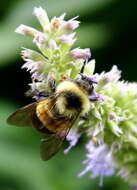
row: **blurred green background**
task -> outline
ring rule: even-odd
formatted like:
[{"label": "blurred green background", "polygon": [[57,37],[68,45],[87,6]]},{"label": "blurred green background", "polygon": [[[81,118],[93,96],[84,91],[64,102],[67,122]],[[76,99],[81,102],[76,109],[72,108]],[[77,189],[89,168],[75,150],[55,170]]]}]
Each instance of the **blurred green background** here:
[{"label": "blurred green background", "polygon": [[96,59],[96,72],[107,71],[115,64],[122,70],[122,78],[131,81],[137,81],[137,76],[136,72],[137,66],[136,62],[137,54],[137,45],[136,41],[137,25],[137,0],[132,0],[128,1],[122,0],[58,0],[60,1],[52,0],[6,0],[4,1],[0,0],[0,190],[72,190],[78,189],[81,190],[111,190],[128,190],[130,189],[127,183],[126,183],[118,177],[106,178],[104,180],[104,186],[100,188],[98,179],[90,179],[88,174],[79,180],[76,175],[84,169],[82,162],[85,158],[85,151],[84,149],[85,139],[81,139],[77,147],[72,150],[67,156],[63,154],[63,149],[67,147],[68,143],[64,143],[64,146],[57,156],[47,162],[44,162],[40,159],[39,152],[40,139],[41,135],[34,130],[27,128],[20,128],[8,126],[6,123],[7,116],[18,108],[31,102],[31,99],[24,97],[24,93],[28,88],[29,74],[22,70],[20,68],[23,63],[20,57],[20,53],[21,47],[33,48],[33,44],[29,38],[14,33],[15,28],[21,23],[39,28],[38,22],[36,20],[31,14],[34,6],[41,6],[46,9],[50,17],[57,15],[58,16],[66,11],[68,19],[77,15],[79,15],[79,19],[81,22],[80,28],[77,30],[78,34],[78,40],[76,46],[83,48],[90,47],[92,50],[92,57]]}]

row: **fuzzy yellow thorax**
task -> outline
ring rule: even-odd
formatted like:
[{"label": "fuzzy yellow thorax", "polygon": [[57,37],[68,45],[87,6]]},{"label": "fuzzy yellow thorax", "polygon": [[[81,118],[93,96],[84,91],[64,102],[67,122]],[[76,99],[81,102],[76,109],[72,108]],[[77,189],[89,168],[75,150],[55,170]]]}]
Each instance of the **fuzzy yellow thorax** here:
[{"label": "fuzzy yellow thorax", "polygon": [[[77,95],[79,98],[82,104],[81,108],[80,115],[83,115],[89,111],[90,107],[90,103],[87,92],[81,87],[73,81],[65,81],[61,83],[57,86],[56,92],[60,94],[60,93],[65,92],[71,92]],[[66,106],[66,98],[62,95],[57,98],[56,105],[60,114],[62,114],[66,115],[71,116],[75,114],[76,114],[77,110],[71,109],[67,109]]]}]

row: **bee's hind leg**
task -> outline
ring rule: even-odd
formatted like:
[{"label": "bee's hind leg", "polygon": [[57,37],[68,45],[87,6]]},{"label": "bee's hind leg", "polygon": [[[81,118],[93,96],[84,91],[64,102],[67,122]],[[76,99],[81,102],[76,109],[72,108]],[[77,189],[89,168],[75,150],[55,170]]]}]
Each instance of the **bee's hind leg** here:
[{"label": "bee's hind leg", "polygon": [[32,117],[32,123],[35,129],[40,132],[46,134],[54,134],[46,128],[39,119],[35,113]]}]

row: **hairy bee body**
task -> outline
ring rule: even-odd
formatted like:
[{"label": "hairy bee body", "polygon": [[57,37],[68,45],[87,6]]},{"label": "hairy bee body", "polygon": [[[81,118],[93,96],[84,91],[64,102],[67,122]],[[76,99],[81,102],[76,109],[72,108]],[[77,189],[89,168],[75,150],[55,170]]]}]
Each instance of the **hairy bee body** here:
[{"label": "hairy bee body", "polygon": [[47,160],[51,158],[55,154],[57,153],[69,131],[73,125],[78,116],[82,116],[88,112],[90,108],[90,101],[88,96],[91,94],[93,88],[91,80],[89,82],[87,78],[85,79],[80,79],[72,81],[68,80],[61,82],[57,87],[55,93],[48,97],[43,98],[32,104],[26,106],[18,110],[8,117],[7,121],[10,125],[23,126],[30,126],[35,128],[40,132],[44,133],[44,138],[41,144],[41,155],[43,160]]},{"label": "hairy bee body", "polygon": [[90,103],[87,95],[85,91],[83,92],[76,83],[75,83],[71,81],[64,81],[66,82],[62,82],[58,87],[56,91],[56,94],[52,97],[51,95],[51,97],[39,102],[36,108],[36,112],[37,116],[45,127],[49,130],[53,132],[59,132],[65,130],[67,126],[68,128],[68,123],[70,123],[74,116],[78,114],[84,114],[89,111],[90,107]]},{"label": "hairy bee body", "polygon": [[56,107],[55,104],[55,98],[53,97],[49,98],[48,98],[38,103],[37,107],[36,108],[36,114],[38,118],[42,123],[44,127],[45,127],[50,131],[54,133],[64,131],[62,130],[66,130],[66,127],[67,129],[69,123],[71,122],[71,118],[69,118],[58,113],[57,109],[54,107]]},{"label": "hairy bee body", "polygon": [[56,104],[58,108],[60,114],[64,114],[68,116],[71,116],[77,112],[79,112],[80,115],[83,115],[89,111],[90,107],[90,102],[88,96],[88,92],[81,86],[76,82],[70,81],[64,81],[64,82],[60,84],[57,88],[57,93],[59,93],[63,95],[59,96],[56,102]]}]

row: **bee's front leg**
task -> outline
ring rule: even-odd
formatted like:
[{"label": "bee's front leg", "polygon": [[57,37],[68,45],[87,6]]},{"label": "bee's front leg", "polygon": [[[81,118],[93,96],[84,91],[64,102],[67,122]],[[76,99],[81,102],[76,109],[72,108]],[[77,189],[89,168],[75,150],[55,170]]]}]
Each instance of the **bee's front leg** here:
[{"label": "bee's front leg", "polygon": [[99,99],[99,95],[95,92],[93,91],[91,95],[90,94],[89,99],[92,103],[92,101],[97,101]]},{"label": "bee's front leg", "polygon": [[56,83],[55,79],[51,79],[48,81],[48,85],[52,93],[54,93],[56,90]]},{"label": "bee's front leg", "polygon": [[47,84],[50,89],[51,93],[54,93],[56,90],[56,82],[54,73],[50,73],[47,78]]}]

